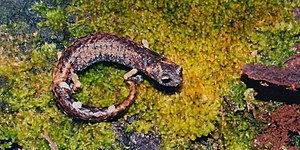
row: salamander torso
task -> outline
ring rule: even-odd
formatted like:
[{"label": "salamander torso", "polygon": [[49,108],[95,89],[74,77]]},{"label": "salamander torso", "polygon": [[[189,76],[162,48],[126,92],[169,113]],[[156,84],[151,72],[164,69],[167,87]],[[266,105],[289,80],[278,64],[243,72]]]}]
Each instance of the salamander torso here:
[{"label": "salamander torso", "polygon": [[96,62],[102,61],[115,62],[134,69],[148,76],[164,86],[171,87],[177,87],[182,81],[182,68],[178,65],[172,62],[166,58],[133,41],[118,35],[101,32],[102,33],[91,34],[76,40],[65,50],[61,54],[55,68],[54,68],[52,89],[55,97],[60,106],[64,109],[64,111],[75,118],[87,121],[100,121],[112,119],[120,113],[125,110],[134,102],[135,90],[135,85],[133,81],[127,80],[130,86],[130,93],[123,103],[102,108],[88,107],[83,107],[81,102],[77,101],[72,94],[81,85],[76,74],[77,72],[81,71]]}]

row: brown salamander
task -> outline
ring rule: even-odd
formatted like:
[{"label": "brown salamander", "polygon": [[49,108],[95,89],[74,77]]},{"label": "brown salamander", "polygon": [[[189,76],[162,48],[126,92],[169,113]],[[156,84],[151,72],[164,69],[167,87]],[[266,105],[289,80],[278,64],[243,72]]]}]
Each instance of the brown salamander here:
[{"label": "brown salamander", "polygon": [[103,61],[114,62],[134,69],[132,73],[140,72],[150,77],[163,86],[172,87],[177,87],[183,81],[182,74],[182,68],[168,59],[150,50],[142,45],[119,35],[101,32],[102,33],[90,34],[76,40],[65,50],[60,54],[58,61],[54,69],[52,89],[56,100],[66,113],[75,118],[87,121],[101,121],[113,119],[117,115],[125,110],[134,102],[134,98],[136,91],[134,82],[130,80],[131,74],[125,77],[130,86],[130,92],[127,98],[122,103],[102,108],[91,107],[87,106],[83,107],[81,102],[77,101],[73,96],[72,93],[78,89],[81,84],[76,73],[86,68],[90,65],[96,62]]}]

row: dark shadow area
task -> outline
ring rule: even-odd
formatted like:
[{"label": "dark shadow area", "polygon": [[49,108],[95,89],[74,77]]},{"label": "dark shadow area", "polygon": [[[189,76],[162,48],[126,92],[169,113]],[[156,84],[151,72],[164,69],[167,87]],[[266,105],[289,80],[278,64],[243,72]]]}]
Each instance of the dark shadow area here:
[{"label": "dark shadow area", "polygon": [[206,143],[210,137],[211,138],[212,138],[211,135],[207,135],[209,136],[204,136],[198,137],[193,141],[192,142],[193,144],[197,143],[201,143],[207,145]]},{"label": "dark shadow area", "polygon": [[195,140],[191,141],[190,147],[194,147],[191,149],[200,149],[198,148],[205,149],[210,149],[208,150],[215,149],[224,149],[224,147],[220,145],[221,144],[217,141],[221,139],[222,139],[222,135],[219,136],[221,137],[217,138],[219,139],[213,138],[214,137],[210,134],[206,136],[197,137]]},{"label": "dark shadow area", "polygon": [[[265,81],[249,79],[247,75],[243,74],[241,78],[242,81],[246,84],[248,88],[254,88],[257,93],[258,93],[255,98],[259,99],[257,100],[268,101],[272,100],[277,101],[284,102],[288,104],[300,104],[300,89],[297,89],[297,91],[294,91],[286,89],[286,87],[282,86],[274,85],[276,84],[269,83]],[[263,86],[259,83],[261,82],[265,82],[269,85],[267,86]]]},{"label": "dark shadow area", "polygon": [[[12,143],[10,146],[10,148],[6,148],[3,150],[20,150],[23,148],[17,143]],[[12,140],[11,139],[7,140],[1,140],[0,138],[0,145],[6,144],[11,142]]]}]

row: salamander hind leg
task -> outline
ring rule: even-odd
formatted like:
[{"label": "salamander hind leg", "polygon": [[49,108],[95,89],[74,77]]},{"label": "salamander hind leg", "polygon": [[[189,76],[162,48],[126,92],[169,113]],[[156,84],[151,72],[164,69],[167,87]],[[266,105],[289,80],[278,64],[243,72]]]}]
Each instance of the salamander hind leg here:
[{"label": "salamander hind leg", "polygon": [[81,87],[81,82],[80,82],[77,74],[72,71],[71,76],[72,80],[74,84],[72,90],[73,88],[73,92],[74,92],[79,89],[80,85]]},{"label": "salamander hind leg", "polygon": [[59,60],[62,54],[62,52],[57,52],[56,54],[57,56],[58,61]]}]

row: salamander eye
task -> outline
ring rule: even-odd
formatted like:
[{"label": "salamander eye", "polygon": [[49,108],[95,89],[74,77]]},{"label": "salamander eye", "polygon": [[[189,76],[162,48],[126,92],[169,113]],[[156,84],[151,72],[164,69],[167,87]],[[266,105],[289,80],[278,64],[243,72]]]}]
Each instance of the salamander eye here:
[{"label": "salamander eye", "polygon": [[172,82],[172,80],[169,75],[165,74],[164,74],[161,79],[162,83],[167,84],[171,82]]}]

